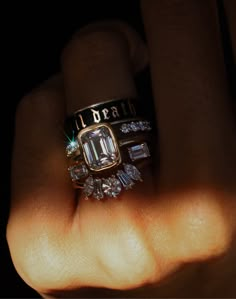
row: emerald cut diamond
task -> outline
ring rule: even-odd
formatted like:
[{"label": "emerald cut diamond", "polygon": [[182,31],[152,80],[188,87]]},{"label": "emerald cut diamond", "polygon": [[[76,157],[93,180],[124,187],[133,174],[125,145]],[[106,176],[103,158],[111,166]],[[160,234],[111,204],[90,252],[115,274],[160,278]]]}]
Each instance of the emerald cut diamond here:
[{"label": "emerald cut diamond", "polygon": [[95,171],[99,171],[110,168],[117,165],[121,162],[121,158],[118,146],[115,138],[113,133],[111,129],[108,125],[95,125],[81,131],[78,137],[81,144],[82,150],[83,148],[83,153],[86,163],[90,170]]},{"label": "emerald cut diamond", "polygon": [[147,143],[141,143],[143,144],[138,144],[128,148],[129,155],[131,160],[134,161],[149,157],[150,157],[150,154],[149,149]]},{"label": "emerald cut diamond", "polygon": [[88,170],[85,164],[83,163],[79,164],[77,164],[72,166],[68,168],[72,181],[76,181],[86,177],[87,175],[88,177]]}]

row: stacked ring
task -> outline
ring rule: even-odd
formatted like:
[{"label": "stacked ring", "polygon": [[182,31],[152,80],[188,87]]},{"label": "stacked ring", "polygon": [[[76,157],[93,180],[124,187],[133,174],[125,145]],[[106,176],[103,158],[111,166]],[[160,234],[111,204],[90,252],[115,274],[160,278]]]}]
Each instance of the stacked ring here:
[{"label": "stacked ring", "polygon": [[66,153],[69,162],[69,166],[68,170],[75,188],[82,188],[86,198],[91,197],[99,200],[106,197],[117,197],[123,189],[129,189],[133,187],[136,181],[142,181],[141,173],[135,164],[138,162],[150,157],[151,123],[139,114],[135,100],[129,99],[119,99],[93,105],[77,111],[71,116],[66,119],[65,126],[65,130],[69,141],[66,147]]}]

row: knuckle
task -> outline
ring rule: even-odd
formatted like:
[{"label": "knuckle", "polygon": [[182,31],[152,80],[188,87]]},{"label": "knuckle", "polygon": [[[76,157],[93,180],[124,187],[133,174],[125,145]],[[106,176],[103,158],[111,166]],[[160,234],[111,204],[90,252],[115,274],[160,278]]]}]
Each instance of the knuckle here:
[{"label": "knuckle", "polygon": [[208,192],[200,194],[197,191],[197,194],[191,195],[187,204],[186,202],[181,212],[179,215],[177,233],[178,238],[183,241],[175,242],[179,244],[179,251],[184,258],[188,260],[192,260],[201,258],[204,259],[210,258],[214,256],[218,256],[228,251],[233,237],[232,226],[227,217],[228,217],[222,207],[222,199],[225,203],[225,200],[215,194]]},{"label": "knuckle", "polygon": [[86,28],[80,32],[74,35],[62,52],[62,62],[65,62],[74,57],[80,57],[83,61],[82,57],[88,62],[91,58],[94,60],[99,58],[103,58],[111,56],[117,55],[117,51],[121,51],[122,49],[127,47],[126,40],[120,32],[93,26],[95,27],[88,27],[87,31]]},{"label": "knuckle", "polygon": [[70,63],[74,65],[71,61],[74,57],[79,58],[79,63],[81,64],[85,63],[87,65],[102,62],[106,65],[108,58],[113,59],[113,64],[116,57],[126,57],[128,56],[135,66],[136,70],[143,68],[148,63],[148,53],[147,48],[139,34],[127,23],[119,20],[112,20],[108,21],[102,21],[89,24],[84,27],[74,34],[62,52],[61,59],[64,66]]},{"label": "knuckle", "polygon": [[[64,283],[64,278],[65,274],[61,266],[63,263],[63,256],[59,249],[60,247],[55,245],[59,243],[49,234],[36,229],[33,234],[23,232],[26,228],[21,228],[20,230],[21,234],[19,234],[19,230],[14,227],[11,230],[10,225],[8,228],[7,237],[13,262],[17,272],[26,283],[34,289],[41,293],[43,293],[49,289],[58,287]],[[18,235],[22,236],[22,231],[27,237],[20,239]]]},{"label": "knuckle", "polygon": [[99,264],[103,264],[104,273],[106,273],[108,283],[108,287],[115,288],[126,289],[130,289],[144,285],[145,285],[151,282],[156,278],[157,266],[155,258],[150,250],[149,246],[144,240],[142,236],[134,230],[129,231],[121,232],[119,237],[117,243],[109,243],[109,248],[102,253],[100,258],[101,262]]}]

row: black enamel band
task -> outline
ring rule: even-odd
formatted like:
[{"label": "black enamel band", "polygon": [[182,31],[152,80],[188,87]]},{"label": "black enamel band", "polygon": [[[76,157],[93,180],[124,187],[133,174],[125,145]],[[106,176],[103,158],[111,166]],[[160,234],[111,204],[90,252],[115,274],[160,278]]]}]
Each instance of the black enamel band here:
[{"label": "black enamel band", "polygon": [[65,122],[65,130],[68,137],[71,138],[77,135],[79,131],[89,126],[96,124],[103,123],[107,123],[118,122],[127,119],[132,119],[138,116],[142,115],[142,109],[136,98],[128,98],[126,99],[117,99],[104,102],[92,105],[80,110],[76,111],[73,115],[68,117]]}]

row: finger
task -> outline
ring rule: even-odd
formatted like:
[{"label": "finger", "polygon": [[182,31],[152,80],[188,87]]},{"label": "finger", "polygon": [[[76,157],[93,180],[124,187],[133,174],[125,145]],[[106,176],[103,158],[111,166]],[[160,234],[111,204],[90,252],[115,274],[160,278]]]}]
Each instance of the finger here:
[{"label": "finger", "polygon": [[[208,182],[210,178],[215,181],[220,178],[224,180],[225,172],[229,170],[234,150],[232,151],[235,131],[232,110],[232,104],[228,96],[227,83],[217,15],[216,1],[201,1],[194,0],[186,1],[163,1],[148,0],[150,1],[142,1],[142,10],[144,22],[150,53],[150,61],[152,76],[152,82],[157,114],[157,119],[160,137],[160,154],[162,175],[172,184],[179,181],[184,182],[192,181],[204,183]],[[222,163],[223,157],[227,157],[229,163]]]},{"label": "finger", "polygon": [[[125,25],[114,23],[108,26],[104,24],[100,26],[94,25],[88,27],[77,34],[65,49],[62,56],[62,66],[67,104],[67,114],[71,113],[86,106],[115,98],[135,97],[137,94],[134,79],[134,72],[147,64],[146,48],[140,38]],[[121,241],[125,239],[127,243],[132,239],[134,243],[139,243],[139,235],[135,217],[129,217],[130,212],[136,213],[138,196],[131,196],[129,192],[124,192],[121,197],[125,200],[91,201],[81,200],[73,219],[73,234],[77,234],[78,229],[80,230],[81,244],[83,251],[79,257],[77,264],[73,264],[71,275],[74,288],[82,285],[114,287],[124,287],[129,284],[124,273],[125,264],[119,252],[127,246]],[[107,276],[107,271],[109,272],[116,267],[115,274],[111,277]],[[80,261],[87,260],[86,268],[80,266]],[[139,274],[139,280],[145,279]],[[142,275],[149,275],[149,270]],[[149,193],[144,186],[140,187]],[[145,196],[141,193],[140,198]],[[134,206],[136,200],[136,209]]]},{"label": "finger", "polygon": [[123,98],[137,98],[137,92],[134,79],[135,74],[146,66],[148,61],[147,50],[143,42],[136,32],[124,23],[114,21],[109,23],[103,22],[90,25],[84,28],[76,34],[64,51],[62,57],[62,66],[65,85],[66,103],[68,115],[80,109],[90,105],[112,99]]},{"label": "finger", "polygon": [[28,247],[33,245],[33,239],[37,240],[40,233],[46,235],[54,231],[64,230],[71,220],[71,215],[74,209],[74,194],[71,190],[70,182],[67,177],[67,171],[63,148],[62,127],[65,111],[65,106],[62,89],[62,80],[57,76],[50,79],[20,102],[16,115],[15,136],[12,163],[12,192],[11,209],[8,224],[8,240],[12,256],[17,269],[21,273],[20,267],[28,260],[24,257]]},{"label": "finger", "polygon": [[[18,209],[20,204],[26,210],[25,204],[28,202],[28,197],[34,192],[49,192],[48,196],[55,194],[58,195],[63,191],[63,195],[68,195],[69,187],[67,176],[65,176],[66,165],[63,153],[64,143],[62,137],[63,127],[63,123],[65,112],[65,104],[63,94],[61,76],[54,76],[44,83],[29,95],[28,95],[21,101],[17,110],[15,130],[15,136],[13,157],[12,182],[12,191],[13,199],[12,206],[13,210]],[[56,196],[52,196],[48,204],[55,206],[54,201]],[[60,195],[61,203],[65,204],[62,197]],[[57,171],[60,167],[61,172]],[[57,209],[58,205],[53,209]]]},{"label": "finger", "polygon": [[62,61],[65,84],[65,89],[67,101],[67,112],[69,115],[79,109],[101,101],[109,100],[114,98],[133,97],[137,96],[136,88],[133,76],[147,65],[148,57],[146,48],[140,37],[127,25],[117,20],[112,22],[103,22],[89,25],[84,28],[77,34],[64,51],[62,57]]}]

